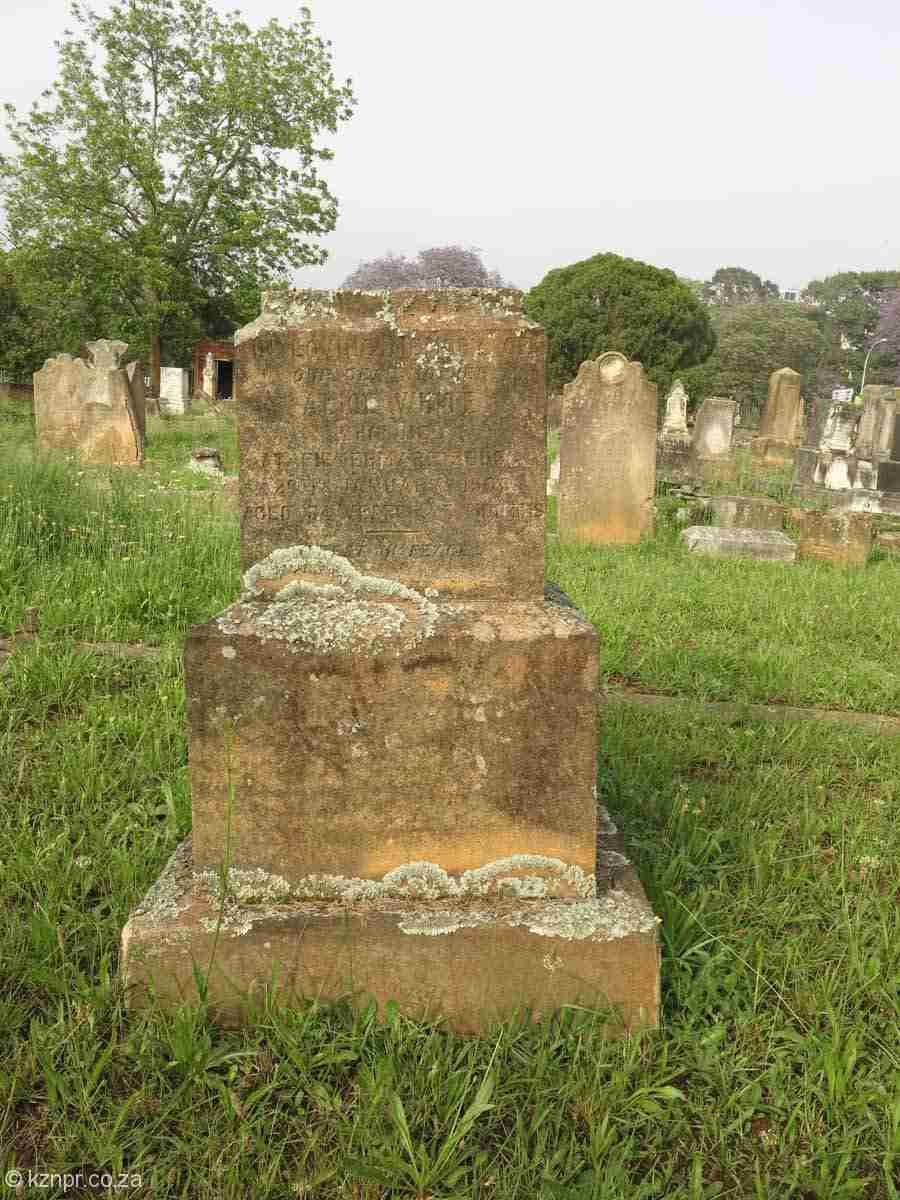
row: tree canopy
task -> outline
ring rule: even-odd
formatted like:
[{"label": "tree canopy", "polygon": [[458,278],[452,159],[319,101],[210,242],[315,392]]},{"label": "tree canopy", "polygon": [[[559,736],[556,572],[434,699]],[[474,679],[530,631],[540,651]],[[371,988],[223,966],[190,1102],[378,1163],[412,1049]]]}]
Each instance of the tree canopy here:
[{"label": "tree canopy", "polygon": [[668,270],[610,253],[601,253],[587,260],[549,271],[542,281],[526,294],[524,307],[529,316],[543,326],[549,338],[548,385],[555,391],[574,378],[582,362],[614,349],[642,363],[649,379],[658,384],[662,398],[676,374],[708,357],[716,343],[708,311],[689,286]]},{"label": "tree canopy", "polygon": [[714,312],[713,319],[717,337],[716,348],[706,362],[683,373],[682,380],[691,397],[693,408],[706,396],[723,395],[735,398],[743,408],[758,409],[765,402],[770,372],[783,367],[790,367],[802,374],[801,387],[808,390],[820,387],[817,373],[823,363],[827,348],[826,339],[810,310],[791,302],[768,300],[760,302],[721,307]]},{"label": "tree canopy", "polygon": [[[810,282],[801,297],[816,306],[816,318],[831,347],[831,355],[842,371],[845,381],[848,373],[859,383],[866,354],[877,335],[883,305],[900,285],[900,271],[882,271],[864,272],[848,271]],[[876,352],[872,354],[866,378],[871,382],[890,382],[897,362],[890,356]]]},{"label": "tree canopy", "polygon": [[316,168],[333,153],[315,144],[321,130],[334,131],[355,105],[349,82],[335,86],[328,44],[314,35],[308,8],[289,26],[272,20],[254,32],[235,13],[223,20],[205,0],[115,0],[105,17],[73,2],[72,14],[83,29],[80,37],[67,30],[58,45],[59,78],[23,118],[7,105],[8,129],[18,153],[0,160],[0,195],[6,207],[6,241],[14,249],[21,299],[45,315],[69,344],[82,341],[86,330],[74,327],[86,314],[97,321],[89,336],[121,337],[150,350],[153,383],[158,384],[160,337],[175,339],[196,327],[204,307],[246,318],[245,306],[262,284],[299,265],[321,263],[328,256],[309,239],[334,228],[338,206]]},{"label": "tree canopy", "polygon": [[762,280],[760,276],[746,268],[736,267],[724,267],[716,270],[711,279],[703,284],[703,299],[709,304],[719,306],[732,306],[738,304],[757,303],[770,299],[779,299],[780,295],[778,284],[770,280]]},{"label": "tree canopy", "polygon": [[342,287],[369,290],[400,288],[467,287],[507,287],[498,272],[488,270],[481,259],[479,249],[472,247],[467,249],[457,245],[435,247],[420,251],[414,260],[389,252],[383,257],[363,262],[343,281]]}]

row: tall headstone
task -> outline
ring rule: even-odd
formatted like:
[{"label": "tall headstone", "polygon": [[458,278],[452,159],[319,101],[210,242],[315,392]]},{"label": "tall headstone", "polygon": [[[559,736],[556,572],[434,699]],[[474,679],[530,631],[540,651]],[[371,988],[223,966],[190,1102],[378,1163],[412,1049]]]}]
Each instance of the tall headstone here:
[{"label": "tall headstone", "polygon": [[735,417],[737,404],[734,399],[719,397],[708,397],[702,401],[695,415],[693,434],[693,451],[698,475],[705,479],[727,479],[733,477],[735,470],[732,454]]},{"label": "tall headstone", "polygon": [[564,390],[560,447],[561,469],[558,510],[560,540],[588,544],[637,543],[642,535],[652,533],[655,495],[657,398],[657,386],[646,380],[641,363],[631,362],[622,354],[612,351],[582,363],[577,376]]},{"label": "tall headstone", "polygon": [[64,354],[48,359],[41,370],[34,374],[34,404],[36,448],[38,452],[72,455],[87,464],[140,465],[143,461],[145,421],[143,377],[138,364],[126,369],[119,368],[119,360],[127,349],[127,343],[100,339],[86,344],[92,363]]},{"label": "tall headstone", "polygon": [[751,452],[755,460],[763,464],[775,466],[793,463],[796,447],[802,443],[803,417],[803,404],[800,394],[801,375],[787,366],[770,374],[767,399],[761,415],[759,433],[751,444]]},{"label": "tall headstone", "polygon": [[856,438],[856,453],[858,457],[874,463],[891,459],[897,410],[896,390],[893,386],[875,385],[866,385],[862,393],[863,406]]},{"label": "tall headstone", "polygon": [[[135,1004],[152,984],[169,1004],[195,989],[193,966],[219,956],[206,981],[213,1010],[239,1020],[253,987],[327,999],[359,989],[416,1017],[434,1005],[461,1031],[475,1032],[526,1005],[534,1012],[570,1003],[619,1003],[630,1022],[655,1024],[658,1000],[656,921],[596,802],[597,639],[594,629],[563,594],[543,584],[546,451],[543,330],[522,316],[518,294],[510,290],[447,289],[434,291],[277,293],[265,296],[263,316],[235,336],[240,377],[242,595],[218,617],[192,630],[185,648],[193,833],[123,932],[123,962]],[[598,871],[622,871],[614,889],[598,895]]]},{"label": "tall headstone", "polygon": [[190,410],[189,374],[187,370],[177,367],[162,367],[160,374],[160,411],[173,415],[183,415]]}]

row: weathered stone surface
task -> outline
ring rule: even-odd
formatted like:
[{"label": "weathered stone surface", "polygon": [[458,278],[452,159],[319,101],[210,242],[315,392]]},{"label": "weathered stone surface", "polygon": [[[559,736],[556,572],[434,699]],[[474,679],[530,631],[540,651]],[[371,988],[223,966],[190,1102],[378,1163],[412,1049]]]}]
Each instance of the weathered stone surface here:
[{"label": "weathered stone surface", "polygon": [[657,1025],[659,1010],[659,958],[657,924],[634,870],[617,850],[609,852],[619,863],[614,887],[603,895],[582,900],[482,899],[463,908],[440,901],[377,900],[332,904],[290,900],[279,890],[250,889],[222,900],[213,880],[194,873],[190,841],[183,844],[124,929],[122,956],[129,1007],[140,1008],[154,997],[166,1007],[197,1000],[195,966],[206,975],[210,1013],[224,1025],[237,1025],[247,1018],[268,992],[281,1002],[314,997],[325,1002],[350,995],[358,1005],[374,997],[381,1013],[391,998],[406,1015],[423,1020],[443,1016],[451,1029],[462,1034],[485,1034],[494,1021],[506,1020],[528,1009],[534,1021],[567,1004],[617,1010],[604,1027],[607,1037]]},{"label": "weathered stone surface", "polygon": [[879,531],[875,544],[879,550],[892,555],[900,555],[900,532],[896,531]]},{"label": "weathered stone surface", "polygon": [[560,457],[557,455],[550,467],[547,483],[547,496],[557,496],[559,490],[560,468]]},{"label": "weathered stone surface", "polygon": [[787,506],[764,497],[716,496],[707,501],[713,513],[713,522],[717,527],[755,529],[782,529],[787,510]]},{"label": "weathered stone surface", "polygon": [[687,422],[687,406],[689,398],[681,380],[676,380],[666,398],[666,411],[660,437],[687,442],[691,440]]},{"label": "weathered stone surface", "polygon": [[863,392],[863,407],[856,436],[855,449],[857,456],[875,463],[891,459],[897,410],[897,400],[894,388],[881,385],[867,385]]},{"label": "weathered stone surface", "polygon": [[160,411],[173,415],[183,415],[190,411],[190,403],[189,374],[187,370],[176,367],[162,367],[160,373]]},{"label": "weathered stone surface", "polygon": [[143,450],[146,440],[146,390],[144,380],[143,365],[138,361],[133,361],[124,367],[130,394],[130,408],[139,445]]},{"label": "weathered stone surface", "polygon": [[796,561],[797,545],[784,532],[768,529],[759,530],[697,526],[693,526],[681,531],[680,538],[692,553],[726,557],[745,557],[761,560]]},{"label": "weathered stone surface", "polygon": [[[543,331],[523,319],[511,292],[451,290],[433,293],[294,293],[267,303],[260,319],[239,335],[242,555],[251,561],[238,602],[190,634],[185,653],[189,754],[194,825],[189,889],[162,880],[148,909],[128,923],[122,958],[136,997],[157,978],[169,1003],[193,982],[190,964],[212,954],[215,911],[195,891],[227,877],[226,931],[209,992],[214,1005],[240,1016],[239,996],[286,970],[286,994],[335,997],[345,991],[345,964],[378,997],[415,1016],[423,998],[436,999],[459,1028],[476,1031],[522,1004],[557,1007],[575,995],[588,1003],[616,1000],[655,1023],[659,995],[655,918],[623,890],[598,897],[598,876],[627,862],[608,848],[609,820],[599,820],[596,787],[597,636],[560,590],[543,586],[545,456]],[[577,954],[558,953],[556,941],[577,942]],[[266,558],[254,558],[263,539],[275,545]],[[286,540],[299,527],[307,541]]]},{"label": "weathered stone surface", "polygon": [[820,512],[798,508],[791,508],[789,516],[798,533],[798,554],[801,559],[817,559],[845,565],[865,565],[873,543],[872,514],[865,512]]},{"label": "weathered stone surface", "polygon": [[896,493],[900,493],[900,461],[891,460],[878,463],[877,471],[877,490]]},{"label": "weathered stone surface", "polygon": [[700,468],[695,458],[691,442],[686,442],[680,437],[671,438],[660,434],[657,439],[656,458],[656,473],[657,479],[678,483],[686,483],[700,476]]},{"label": "weathered stone surface", "polygon": [[409,864],[436,863],[434,876],[451,895],[465,871],[493,876],[493,864],[519,856],[537,856],[546,862],[508,863],[500,875],[524,873],[547,880],[547,895],[579,895],[592,878],[596,844],[595,800],[597,649],[595,630],[576,609],[550,602],[440,604],[406,589],[391,597],[389,580],[351,592],[356,581],[340,559],[331,575],[327,556],[322,565],[285,573],[279,582],[302,578],[299,599],[243,600],[190,634],[185,651],[195,855],[198,867],[216,869],[223,857],[228,822],[231,861],[243,869],[264,870],[316,895],[331,895],[327,875],[377,883],[391,873],[417,875]]},{"label": "weathered stone surface", "polygon": [[35,439],[37,453],[69,454],[86,463],[140,465],[143,461],[145,418],[143,406],[143,382],[138,371],[132,371],[133,387],[128,373],[116,365],[127,344],[102,340],[87,344],[93,360],[92,366],[67,354],[48,359],[42,369],[34,374]]},{"label": "weathered stone surface", "polygon": [[242,564],[245,569],[280,546],[316,543],[351,559],[360,572],[389,576],[413,588],[472,598],[539,598],[542,593],[546,474],[544,330],[522,316],[520,293],[506,289],[405,290],[390,292],[301,292],[265,295],[263,315],[235,335],[241,396],[238,419],[241,456]]},{"label": "weathered stone surface", "polygon": [[128,348],[128,344],[117,340],[99,339],[85,344],[91,356],[93,369],[102,370],[113,370],[118,368],[122,357]]},{"label": "weathered stone surface", "polygon": [[657,398],[657,386],[646,380],[640,363],[632,362],[616,351],[582,363],[577,376],[564,390],[560,450],[562,464],[559,493],[558,524],[561,540],[586,544],[636,543],[643,533],[652,533],[655,489]]},{"label": "weathered stone surface", "polygon": [[824,428],[820,449],[850,453],[854,448],[861,415],[861,410],[852,403],[838,401],[830,406]]},{"label": "weathered stone surface", "polygon": [[767,399],[761,414],[758,440],[754,440],[754,454],[766,457],[766,461],[773,461],[777,448],[783,448],[784,461],[790,460],[790,449],[799,443],[798,433],[803,427],[803,405],[800,394],[801,375],[790,368],[785,367],[770,374]]},{"label": "weathered stone surface", "polygon": [[736,407],[736,400],[719,397],[707,397],[701,404],[695,416],[693,436],[693,449],[698,460],[717,460],[729,457],[731,453]]}]

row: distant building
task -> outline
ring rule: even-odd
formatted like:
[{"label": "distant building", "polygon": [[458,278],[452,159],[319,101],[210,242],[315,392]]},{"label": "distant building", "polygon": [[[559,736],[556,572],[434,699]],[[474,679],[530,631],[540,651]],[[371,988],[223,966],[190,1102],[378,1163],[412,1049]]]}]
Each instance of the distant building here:
[{"label": "distant building", "polygon": [[205,398],[212,401],[234,399],[234,380],[233,371],[234,349],[233,339],[219,340],[204,340],[195,345],[192,356],[192,395],[196,398]]}]

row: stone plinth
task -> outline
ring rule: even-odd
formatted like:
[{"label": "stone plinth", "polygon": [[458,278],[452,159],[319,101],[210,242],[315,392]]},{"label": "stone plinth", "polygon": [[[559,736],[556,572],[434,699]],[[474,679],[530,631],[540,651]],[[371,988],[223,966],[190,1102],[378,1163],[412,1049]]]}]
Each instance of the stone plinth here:
[{"label": "stone plinth", "polygon": [[655,918],[632,866],[615,848],[607,856],[615,862],[615,887],[600,896],[581,900],[481,899],[459,909],[439,899],[411,901],[360,898],[340,905],[303,901],[250,882],[223,903],[213,881],[194,873],[190,840],[182,845],[122,932],[128,1006],[138,1010],[154,998],[168,1008],[197,999],[196,969],[206,976],[208,1008],[220,1023],[234,1026],[249,1018],[267,993],[281,1003],[314,998],[325,1002],[349,996],[360,1006],[373,996],[381,1013],[387,1000],[395,1000],[404,1015],[424,1020],[443,1015],[451,1029],[460,1034],[485,1034],[492,1023],[528,1012],[534,1021],[570,1003],[589,1008],[613,1007],[617,1013],[604,1026],[608,1037],[657,1026],[659,1011],[659,953]]},{"label": "stone plinth", "polygon": [[143,378],[137,365],[129,371],[118,367],[119,358],[127,349],[127,343],[100,340],[86,344],[92,360],[91,364],[67,354],[48,359],[41,370],[34,374],[35,443],[37,452],[74,455],[80,462],[115,465],[140,465],[143,461],[145,420]]},{"label": "stone plinth", "polygon": [[699,526],[693,526],[681,531],[680,539],[692,553],[722,557],[737,557],[788,562],[796,561],[797,545],[782,532],[769,529],[758,530]]},{"label": "stone plinth", "polygon": [[900,555],[900,532],[896,531],[879,531],[875,543],[876,547],[884,553],[892,555]]},{"label": "stone plinth", "polygon": [[844,565],[864,566],[873,544],[872,514],[865,512],[822,512],[793,508],[790,512],[790,518],[797,530],[798,542],[798,554],[801,559],[817,559]]},{"label": "stone plinth", "polygon": [[715,526],[726,528],[765,529],[783,529],[784,519],[787,513],[787,506],[763,497],[714,496],[707,502],[713,513],[713,522]]},{"label": "stone plinth", "polygon": [[655,490],[657,387],[645,379],[641,363],[630,362],[619,352],[609,352],[582,363],[577,376],[564,390],[559,454],[566,468],[561,471],[558,512],[560,540],[585,544],[637,543],[643,533],[652,533]]},{"label": "stone plinth", "polygon": [[803,418],[803,404],[800,394],[801,375],[790,368],[783,368],[770,374],[767,400],[761,415],[759,433],[750,445],[754,460],[763,465],[779,466],[793,463],[795,448],[802,442]]},{"label": "stone plinth", "polygon": [[546,499],[545,332],[521,314],[521,294],[509,289],[410,289],[390,292],[300,292],[264,295],[264,314],[234,335],[241,394],[238,416],[241,469],[242,569],[258,562],[279,546],[315,543],[351,559],[360,572],[389,576],[420,591],[432,586],[443,594],[480,598],[541,596]]},{"label": "stone plinth", "polygon": [[[230,859],[242,868],[272,873],[314,897],[333,894],[327,876],[379,882],[394,872],[399,895],[415,894],[415,864],[428,862],[448,876],[448,895],[467,871],[491,877],[504,860],[523,859],[503,870],[545,878],[548,895],[581,895],[585,879],[592,881],[596,842],[595,800],[597,645],[595,629],[573,608],[550,602],[437,604],[425,597],[360,591],[358,604],[324,598],[238,602],[214,620],[191,631],[185,652],[195,860],[199,869],[217,869],[223,858],[228,814]],[[321,567],[301,574],[337,592],[342,579]],[[306,622],[319,645],[290,643]],[[543,857],[547,864],[525,862],[527,856]]]}]

